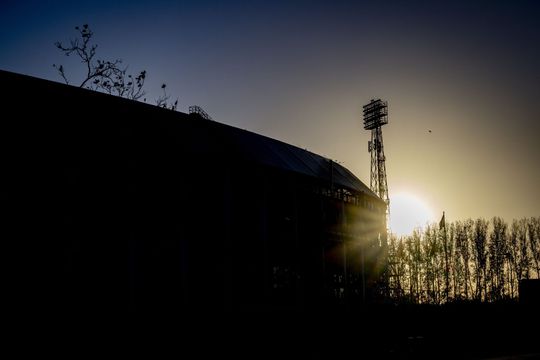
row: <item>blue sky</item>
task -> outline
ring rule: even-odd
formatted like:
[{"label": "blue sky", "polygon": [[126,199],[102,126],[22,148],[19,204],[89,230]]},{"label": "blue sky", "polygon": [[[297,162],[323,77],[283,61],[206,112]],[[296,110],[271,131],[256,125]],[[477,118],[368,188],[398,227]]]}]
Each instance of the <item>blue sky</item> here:
[{"label": "blue sky", "polygon": [[122,58],[134,73],[143,69],[148,71],[147,96],[149,103],[159,96],[159,86],[165,82],[169,93],[179,100],[179,111],[186,111],[189,105],[199,104],[217,121],[253,131],[297,145],[341,162],[365,182],[369,184],[369,155],[366,150],[369,133],[362,128],[361,107],[372,98],[382,98],[389,101],[389,124],[383,129],[390,193],[409,192],[421,198],[439,215],[445,209],[448,220],[499,215],[508,218],[540,215],[540,146],[538,142],[540,111],[537,104],[540,80],[540,4],[535,1],[378,1],[100,1],[5,1],[0,2],[0,68],[60,82],[51,64],[64,64],[69,77],[74,80],[81,77],[81,64],[60,54],[53,44],[75,36],[74,26],[86,23],[93,29],[99,57],[106,59]]}]

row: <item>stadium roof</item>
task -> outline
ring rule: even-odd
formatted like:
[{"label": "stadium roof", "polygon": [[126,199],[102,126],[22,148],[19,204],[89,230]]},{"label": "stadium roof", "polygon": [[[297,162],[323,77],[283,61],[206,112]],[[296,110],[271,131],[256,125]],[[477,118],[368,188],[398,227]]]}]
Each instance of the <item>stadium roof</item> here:
[{"label": "stadium roof", "polygon": [[226,138],[226,142],[233,148],[235,153],[245,157],[250,160],[274,167],[333,182],[335,184],[356,191],[366,193],[372,196],[377,196],[361,181],[349,170],[338,163],[327,158],[290,144],[258,134],[230,126],[220,124],[216,124],[217,130]]},{"label": "stadium roof", "polygon": [[[19,90],[38,95],[34,101],[38,108],[55,114],[77,112],[87,134],[103,134],[128,124],[139,129],[141,142],[150,136],[166,136],[175,138],[180,146],[186,146],[195,152],[200,151],[238,158],[320,179],[348,189],[378,198],[372,191],[347,169],[334,161],[301,148],[258,134],[214,121],[201,118],[195,114],[187,114],[159,108],[155,106],[45,80],[0,70],[0,79],[6,89],[11,89],[8,98]],[[110,113],[99,109],[114,109],[121,117],[105,116],[95,116],[99,112]],[[72,131],[69,124],[75,124],[76,120],[71,119],[67,126],[62,125],[62,131]],[[53,128],[45,128],[50,134]],[[46,126],[54,126],[49,121]]]}]

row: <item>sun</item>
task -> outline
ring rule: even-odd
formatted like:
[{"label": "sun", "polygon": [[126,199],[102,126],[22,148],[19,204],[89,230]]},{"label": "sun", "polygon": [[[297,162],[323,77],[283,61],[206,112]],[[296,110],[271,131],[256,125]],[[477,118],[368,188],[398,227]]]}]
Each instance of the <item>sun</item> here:
[{"label": "sun", "polygon": [[424,226],[428,223],[434,221],[434,214],[427,204],[417,197],[408,193],[398,193],[390,198],[390,229],[392,233],[399,236],[410,235],[415,228]]}]

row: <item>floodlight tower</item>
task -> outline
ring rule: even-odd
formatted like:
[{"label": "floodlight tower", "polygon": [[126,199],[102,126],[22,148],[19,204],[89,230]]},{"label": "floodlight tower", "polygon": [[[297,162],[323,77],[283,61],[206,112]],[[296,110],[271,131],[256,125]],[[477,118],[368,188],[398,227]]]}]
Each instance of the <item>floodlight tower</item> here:
[{"label": "floodlight tower", "polygon": [[370,189],[374,192],[382,199],[386,202],[386,225],[388,228],[389,222],[389,197],[386,173],[385,160],[382,132],[382,126],[388,124],[388,107],[387,102],[379,99],[375,100],[372,99],[368,104],[363,106],[364,130],[371,130],[371,139],[368,143],[368,150],[371,154],[371,166]]}]

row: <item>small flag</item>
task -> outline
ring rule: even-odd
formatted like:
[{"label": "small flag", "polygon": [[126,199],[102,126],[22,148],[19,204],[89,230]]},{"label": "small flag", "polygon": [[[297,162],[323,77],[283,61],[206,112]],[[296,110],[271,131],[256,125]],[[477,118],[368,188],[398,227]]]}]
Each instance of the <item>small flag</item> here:
[{"label": "small flag", "polygon": [[441,219],[439,223],[439,227],[440,229],[445,228],[445,213],[443,210],[443,214]]}]

